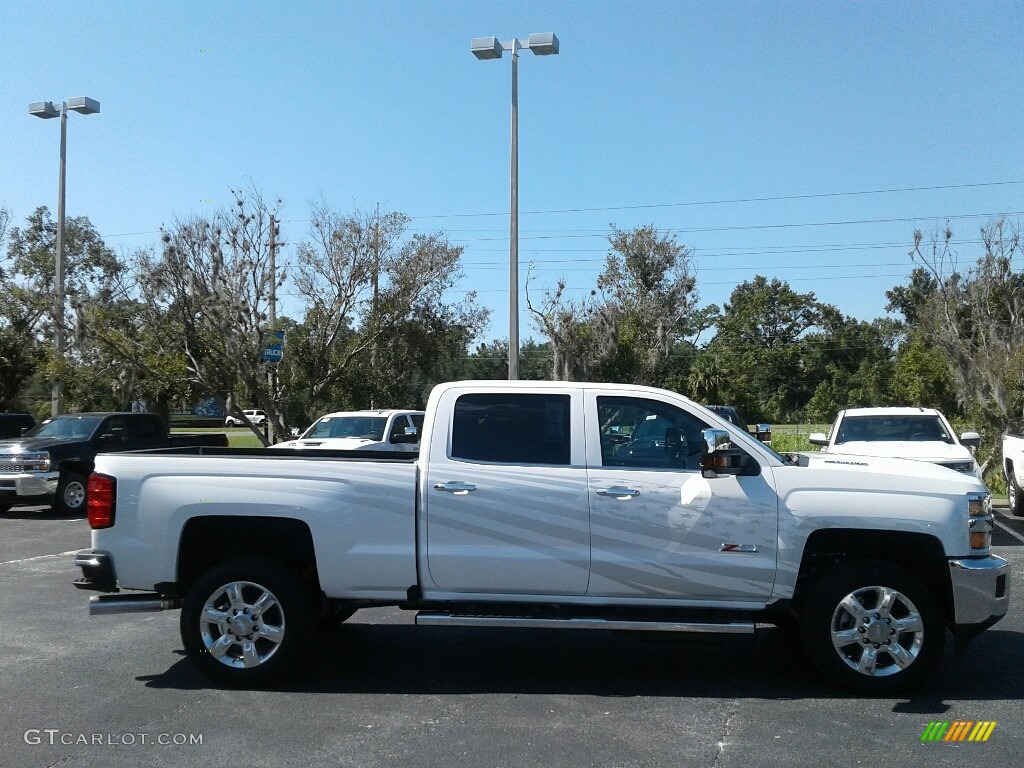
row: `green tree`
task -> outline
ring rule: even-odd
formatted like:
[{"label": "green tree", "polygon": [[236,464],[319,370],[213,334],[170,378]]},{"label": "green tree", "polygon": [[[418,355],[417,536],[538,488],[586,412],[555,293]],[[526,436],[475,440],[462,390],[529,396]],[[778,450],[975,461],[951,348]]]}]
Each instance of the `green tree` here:
[{"label": "green tree", "polygon": [[953,412],[957,407],[955,392],[947,360],[939,351],[926,346],[920,332],[914,332],[900,350],[896,363],[892,384],[892,396],[895,403],[903,405],[937,408],[945,412]]},{"label": "green tree", "polygon": [[802,406],[810,397],[810,386],[805,369],[803,336],[822,322],[822,311],[813,293],[800,294],[792,290],[787,283],[759,275],[735,288],[716,320],[716,334],[708,347],[722,366],[723,375],[719,393],[724,402],[742,409],[749,419],[783,422],[796,418]]},{"label": "green tree", "polygon": [[[0,263],[0,345],[5,374],[0,394],[5,402],[11,402],[36,373],[52,378],[58,375],[65,384],[66,403],[69,409],[78,409],[98,403],[105,408],[114,404],[109,374],[97,356],[83,322],[84,314],[111,302],[124,272],[124,266],[86,217],[70,217],[65,224],[65,307],[55,306],[56,226],[46,207],[39,207],[26,219],[25,226],[10,228],[5,258]],[[53,356],[54,327],[57,322],[63,328],[65,340],[65,354],[59,358]]]}]

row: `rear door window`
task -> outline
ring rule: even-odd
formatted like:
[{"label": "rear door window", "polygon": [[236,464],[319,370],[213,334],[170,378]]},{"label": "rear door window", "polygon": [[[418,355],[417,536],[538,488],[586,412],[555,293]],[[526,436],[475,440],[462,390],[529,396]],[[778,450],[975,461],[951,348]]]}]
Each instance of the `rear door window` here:
[{"label": "rear door window", "polygon": [[477,393],[461,395],[455,403],[451,449],[451,459],[509,464],[539,464],[567,466],[571,464],[570,425],[570,396],[559,394],[498,394]]}]

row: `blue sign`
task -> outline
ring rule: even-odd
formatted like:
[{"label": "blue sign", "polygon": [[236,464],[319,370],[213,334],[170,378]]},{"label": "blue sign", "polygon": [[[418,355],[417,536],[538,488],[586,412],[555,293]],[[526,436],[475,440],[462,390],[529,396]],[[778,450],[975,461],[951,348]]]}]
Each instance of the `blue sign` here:
[{"label": "blue sign", "polygon": [[283,359],[283,353],[284,331],[274,331],[265,335],[261,360],[275,362],[281,362]]}]

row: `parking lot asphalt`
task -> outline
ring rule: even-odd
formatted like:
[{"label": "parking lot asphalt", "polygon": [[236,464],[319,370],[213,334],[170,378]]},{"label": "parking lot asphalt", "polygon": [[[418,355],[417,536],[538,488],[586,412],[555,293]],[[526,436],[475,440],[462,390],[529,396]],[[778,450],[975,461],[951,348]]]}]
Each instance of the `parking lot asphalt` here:
[{"label": "parking lot asphalt", "polygon": [[[1024,520],[999,514],[994,550],[1013,564],[1011,608],[1006,618],[972,642],[967,658],[955,658],[950,648],[937,674],[912,695],[865,699],[838,693],[820,682],[787,631],[768,629],[751,638],[651,638],[601,632],[414,627],[412,614],[390,609],[364,610],[319,641],[317,675],[293,686],[271,691],[231,691],[212,684],[185,661],[177,628],[178,612],[90,617],[86,608],[88,594],[74,589],[73,553],[89,546],[89,528],[83,519],[55,517],[47,508],[15,508],[0,518],[0,766],[244,766],[443,766],[449,768],[503,766],[731,766],[1018,765],[1024,750],[1024,608]],[[997,721],[987,743],[922,743],[921,734],[931,721]]]}]

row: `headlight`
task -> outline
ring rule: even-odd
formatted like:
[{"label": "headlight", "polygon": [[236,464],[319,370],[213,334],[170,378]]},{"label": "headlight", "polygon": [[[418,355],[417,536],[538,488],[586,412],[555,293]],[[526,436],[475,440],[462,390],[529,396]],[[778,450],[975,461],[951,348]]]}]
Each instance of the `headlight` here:
[{"label": "headlight", "polygon": [[991,517],[991,496],[987,493],[977,493],[968,495],[968,501],[969,515],[971,518],[982,517]]},{"label": "headlight", "polygon": [[970,549],[979,554],[990,550],[993,525],[993,519],[991,511],[991,496],[987,493],[970,493],[968,497]]},{"label": "headlight", "polygon": [[947,467],[962,473],[973,473],[975,469],[975,465],[974,461],[963,461],[961,462],[957,462],[946,464]]}]

